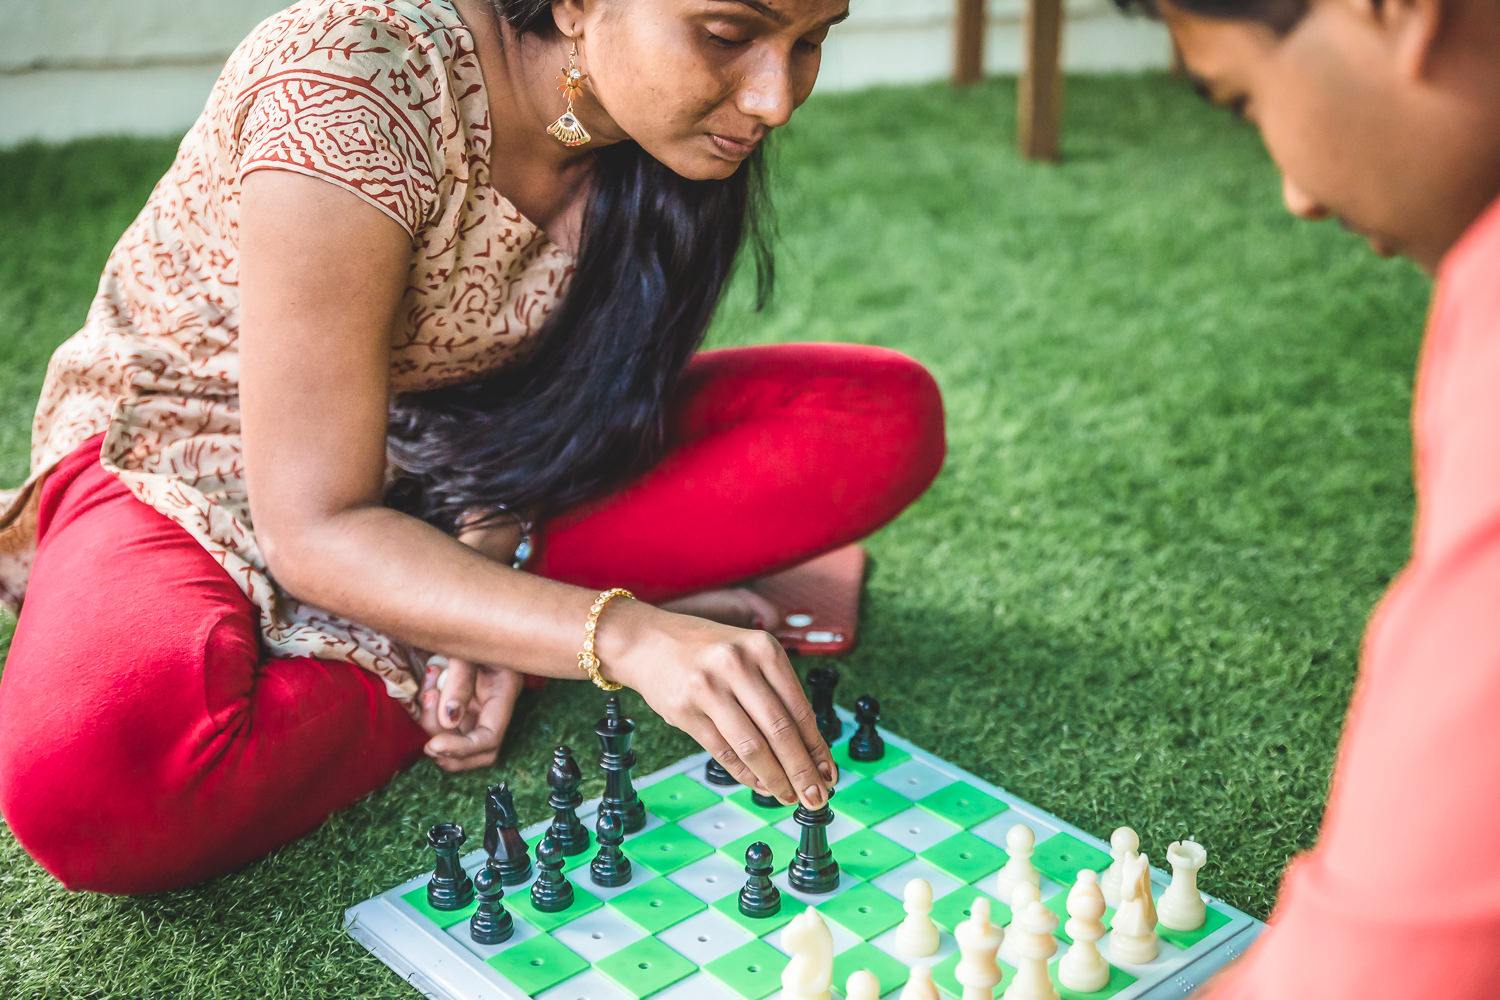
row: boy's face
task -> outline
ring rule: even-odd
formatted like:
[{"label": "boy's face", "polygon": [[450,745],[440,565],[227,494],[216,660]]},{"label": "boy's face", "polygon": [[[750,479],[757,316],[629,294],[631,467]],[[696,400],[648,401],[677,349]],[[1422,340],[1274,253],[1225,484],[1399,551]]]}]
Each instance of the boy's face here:
[{"label": "boy's face", "polygon": [[1465,229],[1500,193],[1500,142],[1494,134],[1500,91],[1485,101],[1482,81],[1465,79],[1480,64],[1452,37],[1454,22],[1437,31],[1426,20],[1447,0],[1315,0],[1300,21],[1282,36],[1257,21],[1208,19],[1163,0],[1160,6],[1190,72],[1214,101],[1242,113],[1256,125],[1281,172],[1288,210],[1305,219],[1334,219],[1365,237],[1381,255],[1405,254],[1432,271]]}]

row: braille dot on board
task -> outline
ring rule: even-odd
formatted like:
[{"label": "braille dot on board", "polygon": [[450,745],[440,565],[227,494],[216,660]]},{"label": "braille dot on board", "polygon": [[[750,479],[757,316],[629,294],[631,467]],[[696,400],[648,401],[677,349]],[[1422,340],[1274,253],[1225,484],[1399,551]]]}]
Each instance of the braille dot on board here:
[{"label": "braille dot on board", "polygon": [[871,908],[867,905],[862,905],[857,908],[860,913],[868,915],[871,911]]},{"label": "braille dot on board", "polygon": [[542,959],[538,958],[532,958],[529,964],[533,967],[540,967],[544,964]]},{"label": "braille dot on board", "polygon": [[591,934],[592,940],[602,940],[604,936],[601,932],[596,931]]},{"label": "braille dot on board", "polygon": [[652,899],[649,904],[653,908],[660,908],[664,905],[664,901],[660,899]]},{"label": "braille dot on board", "polygon": [[697,936],[697,941],[700,943],[707,943],[709,940],[708,936],[701,934]]},{"label": "braille dot on board", "polygon": [[711,875],[705,877],[705,882],[709,884],[716,884],[718,880],[717,876]]},{"label": "braille dot on board", "polygon": [[644,971],[651,969],[651,963],[647,962],[639,962],[637,968]]},{"label": "braille dot on board", "polygon": [[966,861],[974,859],[971,851],[962,851],[958,853],[960,859]]},{"label": "braille dot on board", "polygon": [[747,971],[751,973],[759,973],[761,970],[759,964],[751,964],[746,967]]}]

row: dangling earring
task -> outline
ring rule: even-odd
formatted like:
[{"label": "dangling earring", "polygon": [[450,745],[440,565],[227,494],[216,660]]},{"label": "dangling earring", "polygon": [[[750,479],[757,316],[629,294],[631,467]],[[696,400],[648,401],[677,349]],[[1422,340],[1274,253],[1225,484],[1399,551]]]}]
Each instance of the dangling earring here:
[{"label": "dangling earring", "polygon": [[578,47],[575,39],[570,53],[568,66],[562,72],[559,88],[566,96],[567,106],[563,114],[547,127],[547,132],[564,145],[571,148],[588,144],[593,139],[576,116],[573,103],[575,98],[581,94],[586,76],[577,66]]}]

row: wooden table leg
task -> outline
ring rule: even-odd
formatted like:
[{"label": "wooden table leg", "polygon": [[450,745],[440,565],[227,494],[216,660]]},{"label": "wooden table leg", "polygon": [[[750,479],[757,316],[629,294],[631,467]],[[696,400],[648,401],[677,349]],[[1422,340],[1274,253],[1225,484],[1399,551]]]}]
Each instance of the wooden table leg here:
[{"label": "wooden table leg", "polygon": [[1028,0],[1025,18],[1025,64],[1019,90],[1018,134],[1021,154],[1031,160],[1057,161],[1059,157],[1063,92],[1060,51],[1063,12],[1061,0]]},{"label": "wooden table leg", "polygon": [[983,67],[985,20],[985,0],[957,0],[955,40],[954,85],[961,86],[974,84],[983,80]]}]

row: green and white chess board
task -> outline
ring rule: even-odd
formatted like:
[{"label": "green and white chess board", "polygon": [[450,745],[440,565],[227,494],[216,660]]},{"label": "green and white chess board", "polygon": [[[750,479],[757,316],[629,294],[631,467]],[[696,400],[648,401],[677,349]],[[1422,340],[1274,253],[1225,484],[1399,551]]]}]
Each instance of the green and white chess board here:
[{"label": "green and white chess board", "polygon": [[[1043,874],[1042,900],[1060,916],[1056,962],[1067,947],[1065,899],[1080,869],[1105,869],[1110,861],[1106,843],[898,737],[885,733],[887,752],[878,763],[852,762],[846,750],[853,719],[843,711],[846,732],[832,750],[841,770],[828,835],[842,874],[838,890],[818,897],[790,889],[785,872],[798,840],[791,808],[758,808],[747,789],[713,786],[702,778],[707,755],[700,753],[634,782],[649,814],[646,827],[623,844],[636,874],[628,885],[610,890],[594,886],[587,874],[593,850],[567,859],[576,904],[562,913],[540,913],[530,906],[529,886],[508,887],[503,901],[516,920],[514,936],[499,946],[478,945],[467,934],[474,905],[452,913],[432,910],[425,899],[428,871],[346,911],[346,930],[423,994],[448,1000],[639,1000],[759,1000],[776,995],[788,956],[780,949],[780,928],[806,906],[815,906],[833,933],[835,995],[855,970],[868,969],[879,979],[883,998],[899,995],[910,966],[894,949],[894,930],[904,915],[900,896],[909,878],[924,877],[934,888],[933,919],[943,931],[941,950],[925,962],[944,996],[959,997],[954,971],[959,958],[952,932],[979,893],[991,897],[992,920],[1002,925],[1010,921],[1010,908],[993,897],[995,875],[1006,861],[1005,834],[1015,823],[1026,823],[1037,835],[1033,865]],[[1160,927],[1160,956],[1150,964],[1113,967],[1109,985],[1094,994],[1059,990],[1064,1000],[1153,1000],[1186,996],[1244,950],[1264,925],[1229,905],[1207,897],[1207,922],[1189,934]],[[772,845],[783,905],[776,918],[751,920],[738,912],[745,848],[758,839]],[[546,820],[522,831],[533,850],[547,824]],[[485,861],[482,849],[463,858],[471,876]],[[1158,898],[1170,879],[1153,867],[1153,891]],[[578,810],[591,832],[597,799]],[[1015,975],[1001,953],[1003,979],[997,998]]]}]

